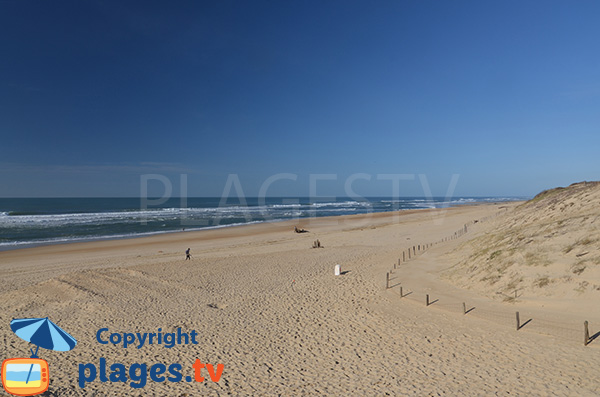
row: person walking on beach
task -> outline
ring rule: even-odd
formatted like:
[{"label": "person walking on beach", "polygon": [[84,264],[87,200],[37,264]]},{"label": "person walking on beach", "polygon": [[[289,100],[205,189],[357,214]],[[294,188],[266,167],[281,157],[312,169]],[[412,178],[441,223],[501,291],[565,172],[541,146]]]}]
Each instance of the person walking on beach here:
[{"label": "person walking on beach", "polygon": [[186,260],[189,260],[187,259],[191,260],[191,252],[190,254],[191,249],[189,247],[186,251]]}]

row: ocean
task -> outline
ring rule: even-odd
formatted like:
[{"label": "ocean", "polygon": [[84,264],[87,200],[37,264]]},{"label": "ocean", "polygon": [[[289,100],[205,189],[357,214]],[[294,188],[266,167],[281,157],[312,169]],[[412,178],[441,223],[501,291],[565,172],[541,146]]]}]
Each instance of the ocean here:
[{"label": "ocean", "polygon": [[252,198],[223,200],[219,198],[171,198],[163,202],[157,199],[117,198],[0,198],[0,250],[20,248],[41,245],[93,240],[123,238],[187,230],[227,227],[243,224],[316,217],[429,208],[438,208],[483,202],[499,202],[523,200],[523,197],[457,197],[452,199],[411,197],[396,199],[380,197],[359,199],[345,198],[319,199],[278,197],[262,199]]}]

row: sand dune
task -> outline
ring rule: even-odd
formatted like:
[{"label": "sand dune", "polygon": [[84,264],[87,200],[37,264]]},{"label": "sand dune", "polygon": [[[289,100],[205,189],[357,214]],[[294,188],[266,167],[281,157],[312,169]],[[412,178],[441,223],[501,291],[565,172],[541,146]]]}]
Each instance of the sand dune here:
[{"label": "sand dune", "polygon": [[511,300],[515,290],[521,291],[530,297],[543,297],[555,299],[574,299],[582,302],[600,298],[600,182],[584,182],[542,192],[533,199],[521,205],[511,212],[491,230],[459,247],[452,258],[457,263],[445,276],[461,287],[475,289],[495,298]]}]

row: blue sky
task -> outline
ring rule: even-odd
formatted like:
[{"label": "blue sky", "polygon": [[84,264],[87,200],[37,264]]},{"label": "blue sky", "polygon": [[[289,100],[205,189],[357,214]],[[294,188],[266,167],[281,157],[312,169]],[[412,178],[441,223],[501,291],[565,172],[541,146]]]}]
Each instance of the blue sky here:
[{"label": "blue sky", "polygon": [[[139,196],[142,174],[163,174],[179,193],[180,174],[187,175],[188,196],[221,196],[230,174],[237,174],[245,195],[256,195],[267,178],[280,172],[298,175],[295,181],[277,181],[268,192],[272,195],[309,196],[310,174],[335,174],[335,180],[318,182],[319,194],[343,196],[348,177],[359,172],[372,177],[353,184],[355,193],[365,196],[391,196],[392,182],[378,179],[379,174],[415,174],[415,179],[400,183],[400,195],[424,195],[418,174],[426,175],[434,195],[445,195],[453,174],[460,174],[454,195],[533,195],[543,189],[598,178],[600,138],[600,2],[594,1],[241,1],[231,2],[29,1],[0,1],[0,197],[91,196]],[[153,184],[149,192],[161,196],[162,186]]]}]

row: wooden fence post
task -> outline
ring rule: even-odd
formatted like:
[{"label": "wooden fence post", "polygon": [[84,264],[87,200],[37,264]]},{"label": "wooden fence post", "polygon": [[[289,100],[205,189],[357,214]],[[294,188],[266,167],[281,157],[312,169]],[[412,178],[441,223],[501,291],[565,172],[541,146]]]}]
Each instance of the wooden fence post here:
[{"label": "wooden fence post", "polygon": [[518,331],[520,328],[520,320],[519,313],[517,310],[516,315],[516,330]]},{"label": "wooden fence post", "polygon": [[400,296],[402,299],[403,295],[403,289],[401,285],[400,287]]},{"label": "wooden fence post", "polygon": [[386,289],[389,289],[389,276],[390,276],[389,272],[387,273],[386,274]]},{"label": "wooden fence post", "polygon": [[426,294],[426,306],[429,306],[430,302],[429,304],[429,294]]},{"label": "wooden fence post", "polygon": [[589,342],[590,336],[589,338],[589,334],[588,321],[584,321],[584,346],[587,346]]},{"label": "wooden fence post", "polygon": [[405,257],[405,253],[403,250],[402,261],[405,262],[406,261]]},{"label": "wooden fence post", "polygon": [[463,314],[466,314],[466,305],[464,301],[462,305],[463,305]]}]

